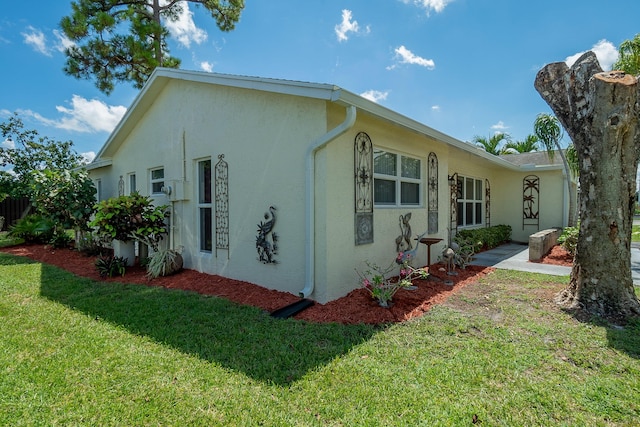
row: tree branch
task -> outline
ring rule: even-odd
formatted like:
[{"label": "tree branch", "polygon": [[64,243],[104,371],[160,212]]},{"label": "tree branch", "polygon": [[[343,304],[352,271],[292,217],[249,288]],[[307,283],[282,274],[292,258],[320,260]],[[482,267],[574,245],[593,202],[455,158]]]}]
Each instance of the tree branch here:
[{"label": "tree branch", "polygon": [[590,51],[582,55],[569,69],[563,61],[549,64],[539,71],[534,82],[534,87],[551,108],[573,141],[582,140],[582,136],[569,129],[585,129],[586,127],[590,105],[585,96],[589,93],[588,87],[591,77],[602,71],[595,54]]}]

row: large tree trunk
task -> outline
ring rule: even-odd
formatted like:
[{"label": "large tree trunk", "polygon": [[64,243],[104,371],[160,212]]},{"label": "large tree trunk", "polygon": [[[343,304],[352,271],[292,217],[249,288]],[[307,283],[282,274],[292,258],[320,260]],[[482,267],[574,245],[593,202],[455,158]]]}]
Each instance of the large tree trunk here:
[{"label": "large tree trunk", "polygon": [[634,291],[630,264],[631,238],[635,191],[635,180],[640,150],[640,88],[637,78],[620,72],[602,72],[594,53],[588,51],[569,69],[564,62],[549,64],[539,71],[534,86],[556,115],[571,138],[577,150],[580,170],[580,230],[570,283],[557,297],[558,302],[566,307],[584,309],[591,313],[608,317],[624,317],[640,314],[640,305]]}]

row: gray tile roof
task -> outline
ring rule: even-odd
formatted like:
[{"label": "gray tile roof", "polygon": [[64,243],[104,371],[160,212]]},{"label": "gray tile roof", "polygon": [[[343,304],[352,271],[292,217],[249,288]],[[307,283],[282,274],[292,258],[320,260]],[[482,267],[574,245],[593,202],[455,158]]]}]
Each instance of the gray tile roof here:
[{"label": "gray tile roof", "polygon": [[562,165],[562,160],[559,154],[558,150],[554,150],[553,160],[550,159],[548,153],[545,151],[541,151],[525,153],[500,155],[500,158],[519,166],[526,165],[544,166],[555,165]]}]

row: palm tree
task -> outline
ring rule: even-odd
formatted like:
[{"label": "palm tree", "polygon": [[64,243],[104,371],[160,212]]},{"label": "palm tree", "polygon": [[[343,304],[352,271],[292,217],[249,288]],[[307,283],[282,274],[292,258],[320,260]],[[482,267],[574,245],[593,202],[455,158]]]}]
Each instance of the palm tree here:
[{"label": "palm tree", "polygon": [[538,146],[539,138],[535,135],[529,134],[524,140],[520,141],[508,141],[501,150],[501,154],[505,154],[526,153],[536,151],[538,150]]},{"label": "palm tree", "polygon": [[474,136],[473,141],[475,144],[483,148],[487,152],[494,155],[499,155],[501,150],[500,145],[504,141],[510,142],[510,136],[506,133],[498,132],[492,136],[488,138],[488,139],[482,136]]},{"label": "palm tree", "polygon": [[[556,149],[561,156],[567,179],[567,183],[569,196],[569,211],[568,226],[575,226],[576,222],[576,205],[575,194],[572,190],[571,185],[571,179],[577,170],[577,157],[572,157],[572,164],[570,165],[564,150],[560,147],[560,141],[563,136],[563,131],[558,119],[551,114],[541,113],[537,117],[534,123],[534,132],[544,146],[550,159],[553,160]],[[572,143],[570,148],[567,151],[575,150]]]}]

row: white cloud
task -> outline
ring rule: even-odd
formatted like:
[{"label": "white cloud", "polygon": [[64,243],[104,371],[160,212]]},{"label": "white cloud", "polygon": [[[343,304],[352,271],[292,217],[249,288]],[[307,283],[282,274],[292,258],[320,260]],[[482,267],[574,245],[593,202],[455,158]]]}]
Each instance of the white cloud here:
[{"label": "white cloud", "polygon": [[[192,41],[197,44],[200,44],[206,40],[208,36],[206,31],[198,28],[193,20],[193,14],[189,8],[188,3],[184,2],[181,6],[181,10],[175,20],[166,19],[164,23],[173,37],[177,39],[179,43],[189,49]],[[161,2],[166,4],[168,0]]]},{"label": "white cloud", "polygon": [[[602,39],[595,44],[590,50],[594,52],[603,70],[610,70],[613,64],[618,58],[619,53],[613,44],[605,39]],[[579,57],[587,51],[583,51],[570,56],[565,59],[567,66],[571,67]]]},{"label": "white cloud", "polygon": [[46,37],[43,32],[31,26],[27,27],[28,32],[21,33],[24,38],[24,43],[33,47],[34,50],[47,56],[51,56],[51,52],[47,45]]},{"label": "white cloud", "polygon": [[[358,34],[363,32],[359,26],[358,22],[352,19],[352,11],[345,9],[342,12],[342,22],[334,27],[339,42],[348,40],[347,33],[351,32],[355,34]],[[370,33],[370,27],[366,26],[364,32],[366,33]]]},{"label": "white cloud", "polygon": [[95,158],[96,157],[96,153],[94,151],[90,151],[88,152],[80,153],[80,155],[82,158],[81,162],[85,164],[91,163]]},{"label": "white cloud", "polygon": [[425,67],[429,69],[435,69],[435,62],[430,59],[426,59],[416,55],[409,50],[403,45],[394,50],[395,54],[394,58],[399,62],[386,68],[390,70],[396,68],[398,64],[406,64],[417,65]]},{"label": "white cloud", "polygon": [[406,4],[412,3],[427,10],[427,15],[432,9],[437,13],[442,12],[446,6],[455,0],[400,0]]},{"label": "white cloud", "polygon": [[20,113],[32,117],[45,125],[70,131],[91,133],[98,132],[111,132],[118,123],[126,111],[126,107],[122,106],[109,106],[98,99],[88,100],[78,95],[73,95],[70,108],[56,105],[56,109],[64,115],[61,119],[50,119],[30,110],[21,111]]},{"label": "white cloud", "polygon": [[9,139],[5,139],[1,144],[0,142],[0,147],[7,149],[15,149],[16,147],[15,143],[13,140]]},{"label": "white cloud", "polygon": [[389,93],[388,91],[383,92],[375,90],[367,90],[359,95],[373,102],[378,103],[379,101],[383,101],[386,100]]},{"label": "white cloud", "polygon": [[342,12],[342,22],[335,26],[335,30],[337,37],[340,42],[348,40],[347,32],[352,32],[357,33],[359,28],[358,21],[352,21],[352,11],[345,9]]},{"label": "white cloud", "polygon": [[207,61],[202,61],[204,62],[200,62],[200,68],[204,71],[208,72],[212,72],[213,68],[213,64]]},{"label": "white cloud", "polygon": [[66,37],[63,33],[58,30],[53,30],[53,35],[57,38],[58,42],[57,42],[55,47],[58,51],[63,52],[67,49],[74,46],[75,44],[73,41]]},{"label": "white cloud", "polygon": [[438,105],[433,105],[431,108],[432,111],[436,111],[437,112],[441,111],[441,107]]},{"label": "white cloud", "polygon": [[505,125],[503,121],[499,121],[499,122],[491,126],[491,129],[496,131],[497,132],[502,132],[506,131],[509,127]]}]

